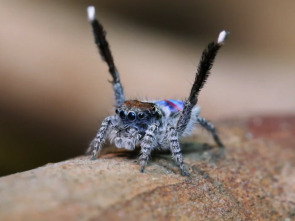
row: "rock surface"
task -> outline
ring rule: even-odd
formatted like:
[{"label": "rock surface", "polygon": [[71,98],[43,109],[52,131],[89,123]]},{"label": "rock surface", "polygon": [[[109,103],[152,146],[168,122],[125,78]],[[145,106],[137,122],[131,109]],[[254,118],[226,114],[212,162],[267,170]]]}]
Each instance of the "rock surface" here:
[{"label": "rock surface", "polygon": [[100,158],[94,162],[87,157],[80,157],[59,163],[49,164],[36,169],[0,178],[0,220],[156,220],[295,220],[295,117],[277,118],[269,117],[244,120],[223,122],[217,125],[226,147],[225,152],[213,146],[211,138],[204,134],[193,137],[183,142],[183,152],[185,161],[190,169],[191,177],[182,177],[169,154],[155,152],[145,174],[140,173],[137,161],[138,152],[131,152],[110,148],[105,148]]}]

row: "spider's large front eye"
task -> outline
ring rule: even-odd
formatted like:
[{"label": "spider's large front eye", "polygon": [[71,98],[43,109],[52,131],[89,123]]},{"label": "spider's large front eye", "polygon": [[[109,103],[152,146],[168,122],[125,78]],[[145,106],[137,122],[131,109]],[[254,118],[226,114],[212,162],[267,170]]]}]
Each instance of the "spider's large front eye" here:
[{"label": "spider's large front eye", "polygon": [[126,112],[122,110],[123,111],[120,111],[119,115],[121,119],[125,119],[127,114],[126,113]]},{"label": "spider's large front eye", "polygon": [[135,112],[131,111],[128,113],[128,120],[133,121],[135,120],[136,116]]},{"label": "spider's large front eye", "polygon": [[141,113],[138,114],[138,118],[141,119],[143,119],[145,115],[145,114],[141,112]]}]

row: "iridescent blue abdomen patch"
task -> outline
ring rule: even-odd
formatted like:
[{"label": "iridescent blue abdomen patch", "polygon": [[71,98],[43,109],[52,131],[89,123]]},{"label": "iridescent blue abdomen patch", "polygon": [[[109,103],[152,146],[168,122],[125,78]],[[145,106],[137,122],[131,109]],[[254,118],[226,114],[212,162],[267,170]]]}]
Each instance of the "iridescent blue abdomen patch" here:
[{"label": "iridescent blue abdomen patch", "polygon": [[168,99],[170,100],[163,100],[155,102],[156,104],[160,106],[164,106],[169,108],[171,112],[178,112],[183,110],[184,106],[184,102],[183,101]]}]

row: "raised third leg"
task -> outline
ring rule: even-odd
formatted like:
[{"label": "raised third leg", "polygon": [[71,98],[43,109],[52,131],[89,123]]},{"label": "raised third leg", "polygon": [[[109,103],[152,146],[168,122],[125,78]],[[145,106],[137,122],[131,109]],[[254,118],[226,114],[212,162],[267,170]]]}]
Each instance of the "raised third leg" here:
[{"label": "raised third leg", "polygon": [[122,85],[120,81],[119,73],[115,65],[114,61],[108,42],[106,38],[106,33],[102,25],[96,18],[95,11],[95,7],[90,5],[87,9],[88,14],[88,18],[91,23],[95,40],[95,42],[103,59],[107,64],[109,68],[109,71],[113,79],[112,82],[115,95],[116,105],[117,107],[122,105],[124,103],[125,99],[124,91]]}]

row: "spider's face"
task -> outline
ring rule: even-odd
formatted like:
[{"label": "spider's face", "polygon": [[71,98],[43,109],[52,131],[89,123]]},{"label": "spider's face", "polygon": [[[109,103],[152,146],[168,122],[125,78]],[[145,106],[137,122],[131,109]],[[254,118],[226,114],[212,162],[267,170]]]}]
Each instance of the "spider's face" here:
[{"label": "spider's face", "polygon": [[116,109],[116,113],[121,120],[123,124],[128,125],[132,125],[137,126],[142,125],[143,127],[147,126],[151,123],[161,118],[161,113],[156,104],[153,103],[143,102],[135,100],[131,100],[124,102],[124,104],[120,106],[120,107]]}]

